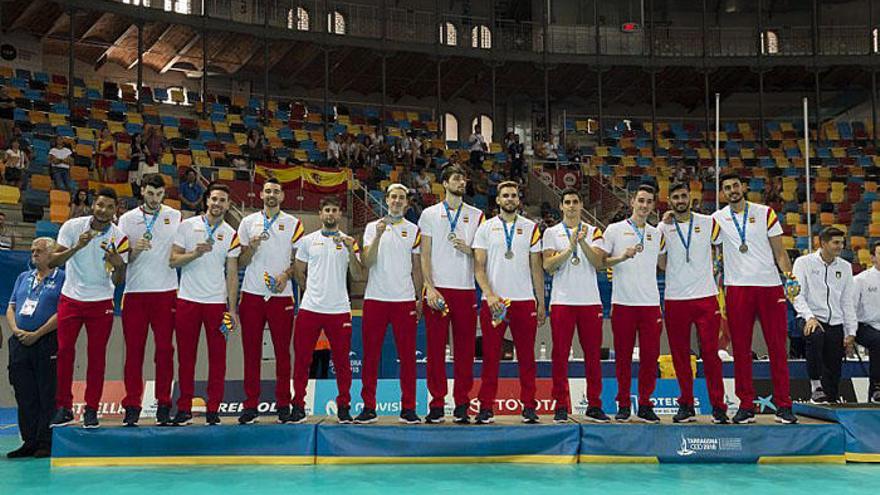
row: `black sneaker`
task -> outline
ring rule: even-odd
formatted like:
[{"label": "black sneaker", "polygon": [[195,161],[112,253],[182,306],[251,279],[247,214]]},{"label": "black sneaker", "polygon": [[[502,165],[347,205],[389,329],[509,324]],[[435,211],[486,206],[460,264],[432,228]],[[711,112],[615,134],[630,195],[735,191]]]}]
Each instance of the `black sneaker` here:
[{"label": "black sneaker", "polygon": [[691,405],[687,404],[680,404],[679,408],[677,412],[673,418],[673,423],[683,423],[696,422],[697,420],[695,412],[695,408]]},{"label": "black sneaker", "polygon": [[358,416],[354,418],[353,422],[356,424],[368,424],[377,422],[378,418],[375,409],[365,408]]},{"label": "black sneaker", "polygon": [[585,412],[585,418],[589,421],[597,423],[609,423],[611,420],[604,412],[601,408],[594,406],[589,406]]},{"label": "black sneaker", "polygon": [[536,412],[535,408],[524,408],[522,412],[522,422],[526,424],[536,424],[540,422],[540,419]]},{"label": "black sneaker", "polygon": [[83,415],[83,428],[90,429],[99,428],[99,423],[97,414],[97,410],[89,407],[85,407]]},{"label": "black sneaker", "polygon": [[157,408],[156,419],[156,425],[161,426],[168,426],[174,424],[170,416],[170,406],[160,406]]},{"label": "black sneaker", "polygon": [[51,448],[39,448],[34,452],[33,457],[36,458],[47,458],[51,457]]},{"label": "black sneaker", "polygon": [[213,426],[221,424],[221,420],[218,412],[207,412],[205,416],[206,426]]},{"label": "black sneaker", "polygon": [[253,424],[258,422],[259,414],[255,408],[246,408],[237,420],[240,425],[246,425]]},{"label": "black sneaker", "polygon": [[32,445],[25,444],[19,448],[6,454],[6,458],[12,459],[25,458],[32,457],[36,452],[38,450],[36,446]]},{"label": "black sneaker", "polygon": [[307,420],[307,416],[305,410],[303,406],[293,405],[292,404],[291,409],[289,422],[295,424],[299,424],[303,423]]},{"label": "black sneaker", "polygon": [[179,409],[173,420],[173,426],[184,426],[192,424],[193,417],[191,412],[187,411],[180,411]]},{"label": "black sneaker", "polygon": [[494,415],[492,411],[487,409],[481,409],[476,417],[475,422],[477,424],[487,424],[494,423]]},{"label": "black sneaker", "polygon": [[135,407],[126,407],[123,422],[124,427],[137,427],[141,411],[141,408]]},{"label": "black sneaker", "polygon": [[444,407],[431,407],[428,414],[425,418],[425,422],[428,424],[439,424],[445,422],[444,411]]},{"label": "black sneaker", "polygon": [[775,421],[784,424],[796,424],[798,421],[797,417],[793,413],[791,407],[782,407],[777,410]]},{"label": "black sneaker", "polygon": [[409,425],[420,424],[421,420],[417,415],[414,409],[403,409],[400,415],[399,420],[400,423]]},{"label": "black sneaker", "polygon": [[637,413],[637,418],[642,422],[655,424],[660,423],[660,419],[655,413],[652,406],[645,406],[639,405]]},{"label": "black sneaker", "polygon": [[813,391],[810,399],[810,403],[819,405],[820,404],[829,404],[829,399],[821,387],[820,387]]},{"label": "black sneaker", "polygon": [[74,422],[74,416],[71,410],[63,407],[57,409],[55,414],[50,424],[50,428],[61,427],[66,426]]},{"label": "black sneaker", "polygon": [[554,423],[559,424],[568,422],[569,418],[568,417],[568,412],[566,408],[559,408],[555,410],[553,421]]},{"label": "black sneaker", "polygon": [[350,413],[350,406],[339,406],[337,413],[337,422],[340,424],[351,424],[353,421],[352,417]]},{"label": "black sneaker", "polygon": [[719,408],[717,407],[713,407],[712,416],[712,424],[729,424],[729,418],[725,409]]},{"label": "black sneaker", "polygon": [[454,419],[452,420],[456,424],[470,424],[470,419],[468,413],[468,404],[460,404],[455,407],[453,414]]},{"label": "black sneaker", "polygon": [[618,406],[618,411],[614,418],[618,422],[629,422],[631,418],[631,406],[622,407]]},{"label": "black sneaker", "polygon": [[278,408],[278,417],[276,421],[279,424],[284,424],[290,421],[291,415],[291,410],[290,406],[286,406]]},{"label": "black sneaker", "polygon": [[880,389],[878,389],[873,391],[873,392],[870,396],[869,402],[871,403],[880,404]]},{"label": "black sneaker", "polygon": [[750,409],[744,409],[740,408],[734,416],[732,422],[735,424],[751,424],[755,423],[755,415],[754,410]]}]

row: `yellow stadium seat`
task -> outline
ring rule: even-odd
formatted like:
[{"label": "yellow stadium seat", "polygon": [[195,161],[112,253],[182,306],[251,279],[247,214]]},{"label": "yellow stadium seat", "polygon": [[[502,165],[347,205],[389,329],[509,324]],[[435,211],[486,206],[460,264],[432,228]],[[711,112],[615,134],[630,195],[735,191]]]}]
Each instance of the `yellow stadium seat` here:
[{"label": "yellow stadium seat", "polygon": [[175,139],[180,137],[179,129],[176,127],[163,127],[163,134],[166,139]]},{"label": "yellow stadium seat", "polygon": [[174,163],[174,155],[168,152],[164,152],[166,153],[163,153],[160,159],[160,164],[163,165],[173,165]]},{"label": "yellow stadium seat", "polygon": [[218,179],[223,180],[235,180],[235,174],[234,170],[226,168],[218,168]]},{"label": "yellow stadium seat", "polygon": [[748,195],[748,201],[750,201],[755,203],[759,203],[763,200],[761,192],[757,192],[749,191],[747,197]]},{"label": "yellow stadium seat", "polygon": [[832,225],[835,221],[835,217],[834,213],[826,212],[822,212],[820,215],[820,224],[824,226],[828,226]]},{"label": "yellow stadium seat", "polygon": [[51,189],[52,183],[51,177],[47,175],[32,175],[30,178],[30,187],[35,190],[48,191]]},{"label": "yellow stadium seat", "polygon": [[20,190],[16,187],[4,185],[0,185],[0,204],[6,204],[15,205],[19,204],[20,200]]},{"label": "yellow stadium seat", "polygon": [[191,167],[193,164],[192,156],[188,154],[175,154],[175,160],[178,167]]},{"label": "yellow stadium seat", "polygon": [[807,226],[806,224],[799,224],[795,225],[795,234],[799,237],[805,237],[808,235]]},{"label": "yellow stadium seat", "polygon": [[866,238],[862,236],[852,236],[850,239],[850,248],[855,251],[866,248],[868,244]]},{"label": "yellow stadium seat", "polygon": [[54,223],[62,223],[68,220],[70,216],[70,207],[68,203],[52,203],[50,206],[50,221]]},{"label": "yellow stadium seat", "polygon": [[181,202],[178,200],[167,198],[162,203],[166,205],[179,210],[181,207]]},{"label": "yellow stadium seat", "polygon": [[75,147],[75,153],[80,156],[91,158],[94,154],[94,148],[90,145],[84,144],[79,142]]},{"label": "yellow stadium seat", "polygon": [[55,204],[57,203],[66,205],[70,203],[70,193],[66,191],[54,189],[50,191],[50,204]]},{"label": "yellow stadium seat", "polygon": [[869,226],[869,236],[872,237],[880,237],[880,223],[874,223]]},{"label": "yellow stadium seat", "polygon": [[789,212],[785,214],[785,224],[792,226],[796,225],[800,223],[801,217],[798,213]]},{"label": "yellow stadium seat", "polygon": [[75,181],[87,180],[89,175],[89,170],[87,167],[77,166],[71,166],[71,179]]},{"label": "yellow stadium seat", "polygon": [[795,247],[795,243],[794,239],[790,236],[783,236],[782,239],[784,248],[788,250],[796,248]]}]

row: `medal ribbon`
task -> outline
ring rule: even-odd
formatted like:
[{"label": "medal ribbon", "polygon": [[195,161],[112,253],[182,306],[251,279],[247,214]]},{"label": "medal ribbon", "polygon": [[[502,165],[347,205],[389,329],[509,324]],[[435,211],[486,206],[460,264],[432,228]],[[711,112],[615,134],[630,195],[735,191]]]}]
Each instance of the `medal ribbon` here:
[{"label": "medal ribbon", "polygon": [[504,220],[499,218],[504,228],[505,239],[507,250],[507,252],[512,252],[512,244],[515,231],[516,217],[512,223],[510,229],[508,232],[507,224]]},{"label": "medal ribbon", "polygon": [[[563,222],[561,222],[567,237],[570,241],[571,236],[571,232],[567,225]],[[572,254],[572,258],[577,258],[578,250],[578,244],[576,241]],[[577,228],[577,233],[578,235],[581,229],[582,225],[579,221]]]},{"label": "medal ribbon", "polygon": [[146,234],[152,235],[152,230],[161,210],[161,204],[158,210],[152,214],[152,218],[148,223],[147,216],[143,208],[141,208],[142,214],[144,221],[146,229]]},{"label": "medal ribbon", "polygon": [[222,221],[218,222],[215,226],[211,227],[207,219],[206,215],[203,215],[203,220],[206,230],[207,238],[208,242],[213,242],[214,238],[214,233],[219,227],[222,223]]},{"label": "medal ribbon", "polygon": [[635,232],[639,239],[639,244],[644,245],[645,232],[639,229],[632,220],[628,218],[626,221],[631,227],[634,232]]},{"label": "medal ribbon", "polygon": [[266,216],[265,212],[261,212],[263,219],[263,232],[269,232],[272,226],[276,221],[280,215],[280,211],[273,216],[271,220]]},{"label": "medal ribbon", "polygon": [[741,228],[739,222],[732,207],[730,207],[730,215],[741,240],[741,245],[746,245],[746,233],[748,218],[749,204],[746,200],[745,207],[743,213],[743,222]]},{"label": "medal ribbon", "polygon": [[450,227],[450,232],[454,233],[461,214],[462,209],[462,205],[459,205],[454,218],[452,218],[451,211],[447,203],[444,199],[443,204],[447,217]]},{"label": "medal ribbon", "polygon": [[675,226],[678,236],[686,250],[686,261],[689,262],[690,258],[689,253],[689,249],[691,244],[693,228],[693,214],[690,215],[689,223],[687,239],[685,241],[685,238],[677,220],[674,221]]}]

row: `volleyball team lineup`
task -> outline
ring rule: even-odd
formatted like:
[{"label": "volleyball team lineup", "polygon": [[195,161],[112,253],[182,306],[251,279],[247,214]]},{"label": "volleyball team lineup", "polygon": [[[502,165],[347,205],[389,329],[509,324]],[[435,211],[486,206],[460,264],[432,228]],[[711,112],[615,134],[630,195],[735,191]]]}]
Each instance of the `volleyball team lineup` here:
[{"label": "volleyball team lineup", "polygon": [[[376,423],[376,391],[383,340],[390,325],[399,361],[401,424],[493,424],[503,341],[509,327],[516,354],[523,424],[548,422],[537,414],[535,349],[537,329],[549,319],[552,341],[553,423],[573,420],[569,394],[568,362],[575,333],[585,354],[587,406],[583,421],[660,423],[651,401],[657,380],[661,338],[664,326],[681,394],[673,423],[696,422],[690,347],[692,325],[697,330],[713,424],[754,424],[756,395],[752,381],[752,334],[757,319],[767,344],[777,423],[794,424],[786,353],[787,300],[799,310],[808,305],[800,288],[808,273],[798,274],[782,244],[782,229],[773,208],[746,200],[746,184],[734,173],[721,174],[719,183],[728,205],[709,216],[692,211],[687,183],[675,183],[669,189],[669,211],[655,212],[657,190],[642,184],[631,198],[632,215],[603,229],[583,221],[580,192],[568,188],[560,194],[561,222],[541,232],[537,223],[521,215],[520,184],[503,181],[497,188],[498,215],[487,220],[481,211],[463,201],[468,175],[453,165],[441,172],[445,199],[423,211],[417,225],[403,218],[407,205],[408,187],[394,183],[384,190],[388,214],[366,225],[362,243],[340,229],[341,206],[334,196],[322,197],[318,213],[322,228],[307,234],[300,220],[280,209],[285,194],[278,180],[266,179],[259,194],[264,208],[243,218],[236,231],[223,219],[231,203],[227,186],[212,183],[206,191],[206,213],[183,220],[180,212],[163,204],[165,183],[158,175],[145,179],[143,207],[126,212],[113,224],[117,198],[112,189],[99,190],[90,216],[65,221],[55,242],[37,238],[32,249],[33,275],[18,280],[29,288],[28,306],[64,267],[57,305],[57,387],[52,428],[75,424],[72,389],[76,339],[83,327],[87,335],[87,369],[82,427],[96,428],[105,375],[107,346],[112,326],[114,286],[125,283],[122,316],[125,345],[123,425],[136,426],[140,421],[146,343],[151,329],[156,349],[156,425],[191,425],[197,360],[208,360],[205,424],[218,425],[225,384],[227,339],[242,340],[245,402],[238,424],[252,424],[259,420],[260,366],[264,328],[268,325],[275,357],[275,399],[278,423],[302,423],[308,419],[305,404],[312,354],[323,331],[329,341],[338,387],[336,420],[344,425]],[[603,311],[596,274],[609,269],[612,277],[611,317],[617,386],[616,407],[601,402],[601,355]],[[348,278],[367,281],[363,307],[362,411],[352,416],[350,351],[352,331]],[[718,349],[722,312],[718,297],[723,297],[732,341],[738,411],[728,416]],[[422,317],[426,323],[428,409],[416,410],[416,326]],[[856,303],[842,299],[846,330],[839,352],[853,348]],[[446,346],[453,349],[453,414],[448,418],[443,406],[447,393]],[[472,397],[478,321],[482,340],[481,383],[476,397]],[[631,403],[632,360],[638,340],[637,402]],[[828,402],[837,401],[836,388],[822,377]],[[665,272],[664,306],[657,282],[657,270]],[[176,368],[180,395],[172,404],[172,384]],[[822,246],[844,235],[822,231]],[[552,277],[552,291],[545,302],[544,273]],[[202,331],[207,341],[207,356],[197,353]],[[303,291],[298,308],[294,305],[293,282]],[[475,398],[480,406],[475,417],[469,411]],[[239,267],[245,275],[239,288]],[[659,223],[648,223],[656,212]]]}]

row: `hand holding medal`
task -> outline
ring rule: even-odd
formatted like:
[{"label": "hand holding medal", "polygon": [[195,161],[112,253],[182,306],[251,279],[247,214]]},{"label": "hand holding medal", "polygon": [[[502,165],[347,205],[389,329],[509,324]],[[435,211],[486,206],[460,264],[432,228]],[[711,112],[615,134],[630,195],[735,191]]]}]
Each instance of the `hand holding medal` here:
[{"label": "hand holding medal", "polygon": [[507,309],[511,303],[510,299],[505,298],[500,300],[501,305],[496,305],[492,307],[492,326],[496,327],[507,320]]},{"label": "hand holding medal", "polygon": [[232,315],[228,312],[224,312],[223,316],[219,330],[226,340],[228,340],[229,336],[234,330],[236,326],[235,320]]},{"label": "hand holding medal", "polygon": [[784,275],[785,278],[784,285],[786,296],[789,300],[793,302],[796,297],[800,294],[801,290],[801,286],[799,282],[795,276],[791,272],[786,272]]}]

